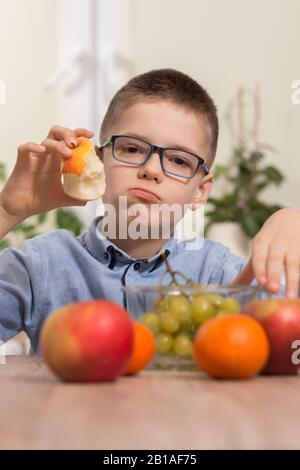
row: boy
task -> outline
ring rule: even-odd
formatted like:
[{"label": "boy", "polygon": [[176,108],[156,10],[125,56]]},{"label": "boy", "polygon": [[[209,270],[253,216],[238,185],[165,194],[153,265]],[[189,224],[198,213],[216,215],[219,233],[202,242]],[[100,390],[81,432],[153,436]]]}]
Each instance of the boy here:
[{"label": "boy", "polygon": [[[148,233],[154,223],[159,225],[158,237],[133,239],[112,234],[107,238],[101,234],[104,229],[101,218],[94,221],[87,232],[76,238],[63,229],[25,241],[20,250],[6,249],[0,254],[0,340],[5,341],[24,329],[31,340],[31,351],[37,351],[39,333],[45,317],[62,304],[96,298],[106,298],[128,306],[119,287],[129,284],[156,284],[165,269],[161,252],[168,256],[171,266],[201,284],[228,284],[233,282],[248,283],[254,278],[272,291],[278,291],[281,271],[284,265],[287,278],[288,295],[296,296],[299,279],[299,259],[300,221],[299,212],[294,209],[285,209],[272,216],[254,241],[251,258],[245,267],[245,261],[232,254],[228,248],[205,239],[200,250],[187,250],[185,243],[177,241],[173,235],[167,241],[162,238],[161,218],[152,219],[151,206],[175,203],[181,207],[190,204],[193,210],[205,203],[213,185],[213,177],[209,170],[214,160],[218,136],[218,122],[215,105],[205,90],[191,78],[179,72],[167,69],[154,71],[135,77],[115,95],[103,120],[100,136],[101,144],[97,151],[104,164],[107,186],[102,202],[115,208],[117,226],[121,216],[119,205],[120,196],[126,196],[127,206],[125,213],[128,228],[133,219],[129,209],[138,203],[142,204]],[[0,238],[28,216],[63,206],[85,205],[85,203],[66,196],[63,191],[60,169],[62,158],[69,158],[78,136],[91,138],[93,133],[84,129],[71,130],[55,126],[41,145],[31,143],[20,146],[15,167],[0,195]],[[293,236],[288,232],[293,225]]]}]

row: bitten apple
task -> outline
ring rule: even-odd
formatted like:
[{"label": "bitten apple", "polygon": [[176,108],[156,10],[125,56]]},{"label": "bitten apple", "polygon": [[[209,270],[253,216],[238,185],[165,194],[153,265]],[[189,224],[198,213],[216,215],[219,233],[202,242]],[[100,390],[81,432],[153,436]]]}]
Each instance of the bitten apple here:
[{"label": "bitten apple", "polygon": [[270,354],[269,359],[262,373],[271,374],[296,374],[299,368],[299,364],[293,362],[293,342],[300,339],[300,299],[270,299],[258,300],[254,301],[243,307],[243,312],[252,316],[260,322],[264,329],[268,337],[270,344]]},{"label": "bitten apple", "polygon": [[126,310],[114,302],[103,300],[94,300],[65,305],[53,312],[44,323],[41,334],[41,349],[43,357],[52,371],[65,381],[80,381],[85,382],[108,381],[113,380],[126,371],[133,349],[134,337],[132,322]]}]

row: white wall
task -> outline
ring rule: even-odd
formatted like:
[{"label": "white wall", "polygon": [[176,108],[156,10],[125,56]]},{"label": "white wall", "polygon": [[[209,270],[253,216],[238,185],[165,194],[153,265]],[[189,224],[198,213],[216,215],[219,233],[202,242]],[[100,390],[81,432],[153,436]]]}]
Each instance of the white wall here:
[{"label": "white wall", "polygon": [[299,187],[300,179],[300,147],[299,143],[300,125],[300,105],[291,105],[291,82],[300,78],[300,35],[299,30],[300,4],[299,0],[153,0],[132,0],[131,11],[131,46],[134,74],[158,67],[173,67],[189,74],[207,88],[217,103],[221,120],[221,133],[217,158],[219,162],[226,161],[230,148],[230,137],[224,121],[225,108],[240,86],[251,87],[260,82],[263,100],[262,131],[262,140],[277,147],[277,154],[271,156],[269,161],[279,166],[286,174],[288,181],[280,189],[268,190],[267,198],[288,206],[300,207]]},{"label": "white wall", "polygon": [[56,0],[1,0],[0,5],[0,78],[6,82],[6,105],[0,105],[0,139],[1,145],[0,160],[8,163],[7,170],[12,169],[16,156],[16,150],[17,146],[30,140],[39,141],[43,139],[46,132],[56,120],[56,103],[55,94],[44,92],[44,86],[47,78],[56,66],[56,36],[55,32],[56,18]]}]

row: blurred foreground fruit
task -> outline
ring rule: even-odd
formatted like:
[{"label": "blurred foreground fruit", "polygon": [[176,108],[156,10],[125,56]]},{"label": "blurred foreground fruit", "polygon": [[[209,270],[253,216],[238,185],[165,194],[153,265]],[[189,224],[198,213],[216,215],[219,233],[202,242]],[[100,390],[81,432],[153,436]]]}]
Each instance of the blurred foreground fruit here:
[{"label": "blurred foreground fruit", "polygon": [[245,315],[222,315],[206,321],[204,325],[199,328],[195,336],[194,345],[194,357],[197,364],[203,371],[212,376],[217,378],[232,379],[241,379],[248,378],[258,373],[265,366],[269,353],[269,344],[268,339],[261,325],[255,320]]},{"label": "blurred foreground fruit", "polygon": [[41,348],[44,359],[53,372],[65,381],[81,381],[90,382],[114,380],[118,376],[125,372],[133,350],[134,340],[134,334],[131,320],[126,310],[112,302],[104,300],[97,300],[93,301],[80,302],[63,306],[51,314],[44,323],[41,334]]},{"label": "blurred foreground fruit", "polygon": [[134,346],[133,350],[126,372],[129,374],[135,374],[139,372],[148,366],[153,358],[155,354],[156,350],[156,346],[154,336],[151,330],[141,323],[137,322],[133,323],[134,335]]},{"label": "blurred foreground fruit", "polygon": [[248,304],[244,308],[245,313],[250,315],[260,322],[268,337],[270,344],[270,354],[269,359],[262,373],[271,374],[296,374],[299,368],[299,363],[295,354],[295,348],[294,341],[300,340],[300,299],[274,299],[270,299],[258,300]]}]

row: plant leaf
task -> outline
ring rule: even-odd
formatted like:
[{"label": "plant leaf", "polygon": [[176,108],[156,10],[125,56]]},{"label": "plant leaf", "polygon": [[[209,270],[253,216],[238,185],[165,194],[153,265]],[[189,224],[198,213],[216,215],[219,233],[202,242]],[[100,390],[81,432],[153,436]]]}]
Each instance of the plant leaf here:
[{"label": "plant leaf", "polygon": [[257,218],[254,213],[248,213],[246,214],[242,214],[240,218],[240,225],[245,235],[250,239],[252,239],[260,229],[261,228],[261,224],[257,219]]},{"label": "plant leaf", "polygon": [[4,240],[0,240],[0,251],[5,249],[6,248],[10,246],[9,241],[6,239],[2,239]]},{"label": "plant leaf", "polygon": [[263,169],[263,174],[265,174],[269,181],[273,182],[274,184],[279,185],[284,179],[284,178],[282,174],[278,169],[273,166],[267,166],[267,167]]},{"label": "plant leaf", "polygon": [[250,153],[249,158],[253,163],[256,163],[264,158],[264,154],[262,152],[256,151],[254,151]]},{"label": "plant leaf", "polygon": [[39,213],[37,220],[38,218],[38,223],[41,224],[45,222],[47,218],[48,214],[46,213],[41,213],[40,215]]},{"label": "plant leaf", "polygon": [[56,221],[58,228],[63,229],[65,229],[71,231],[76,236],[80,235],[81,232],[83,228],[83,225],[79,218],[75,215],[75,213],[70,210],[63,209],[59,208],[61,209],[57,209],[56,216]]},{"label": "plant leaf", "polygon": [[4,181],[6,180],[6,176],[5,165],[4,163],[0,162],[0,181]]},{"label": "plant leaf", "polygon": [[26,233],[31,231],[35,229],[36,227],[35,225],[31,224],[29,225],[25,223],[21,223],[19,224],[10,231],[15,232],[21,232]]},{"label": "plant leaf", "polygon": [[255,186],[256,188],[256,192],[258,193],[265,189],[268,185],[268,183],[265,179],[265,181],[262,181],[258,183],[257,182]]},{"label": "plant leaf", "polygon": [[230,167],[227,165],[217,165],[214,167],[213,174],[215,179],[217,179],[222,176],[225,176],[229,170]]}]

